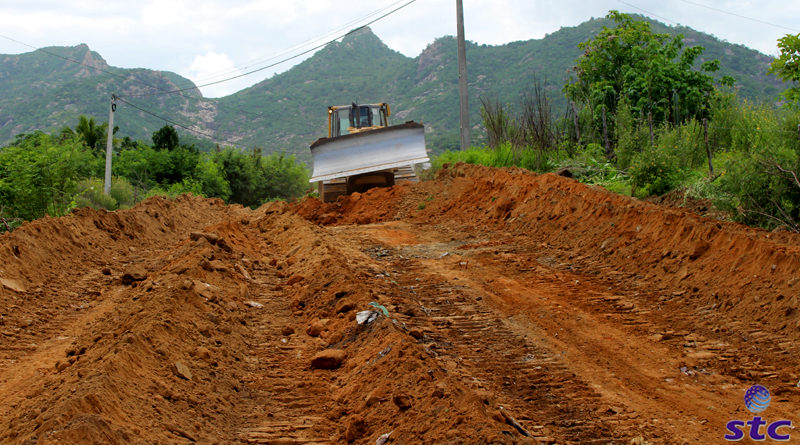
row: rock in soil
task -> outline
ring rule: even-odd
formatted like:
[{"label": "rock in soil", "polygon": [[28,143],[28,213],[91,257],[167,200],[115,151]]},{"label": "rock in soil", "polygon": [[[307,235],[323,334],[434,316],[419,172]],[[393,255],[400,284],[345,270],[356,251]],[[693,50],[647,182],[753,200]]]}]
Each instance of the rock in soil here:
[{"label": "rock in soil", "polygon": [[181,362],[175,362],[173,366],[173,371],[175,375],[179,377],[187,380],[191,380],[193,375],[189,368]]},{"label": "rock in soil", "polygon": [[122,283],[126,285],[131,285],[132,283],[145,280],[147,277],[147,272],[144,267],[138,264],[128,265],[125,270],[122,276]]},{"label": "rock in soil", "polygon": [[393,402],[397,405],[399,409],[404,411],[410,409],[412,406],[412,400],[410,396],[403,394],[397,394],[393,396]]},{"label": "rock in soil", "polygon": [[338,349],[326,349],[314,355],[311,361],[311,367],[318,369],[335,369],[341,366],[346,357],[345,351]]},{"label": "rock in soil", "polygon": [[349,444],[363,437],[366,432],[366,424],[363,418],[359,415],[354,415],[348,419],[346,423],[345,435],[345,439]]}]

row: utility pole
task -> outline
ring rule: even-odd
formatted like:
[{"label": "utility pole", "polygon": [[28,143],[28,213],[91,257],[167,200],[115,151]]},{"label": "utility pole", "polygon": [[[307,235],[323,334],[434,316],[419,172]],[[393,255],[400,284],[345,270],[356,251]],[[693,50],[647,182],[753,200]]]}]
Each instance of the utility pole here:
[{"label": "utility pole", "polygon": [[111,98],[108,125],[107,145],[106,152],[105,180],[104,185],[104,194],[109,195],[111,186],[111,170],[112,166],[113,144],[114,113],[116,108],[116,96],[112,94]]},{"label": "utility pole", "polygon": [[468,149],[470,145],[470,137],[469,114],[468,99],[467,78],[466,55],[463,16],[463,7],[462,0],[456,0],[457,12],[457,32],[458,54],[459,76],[459,92],[460,104],[461,150],[464,151]]}]

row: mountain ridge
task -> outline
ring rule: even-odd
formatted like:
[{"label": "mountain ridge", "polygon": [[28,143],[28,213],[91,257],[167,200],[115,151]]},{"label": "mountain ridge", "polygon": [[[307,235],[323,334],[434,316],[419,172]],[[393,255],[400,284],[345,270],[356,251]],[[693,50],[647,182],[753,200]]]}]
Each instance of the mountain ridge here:
[{"label": "mountain ridge", "polygon": [[[0,55],[0,143],[11,141],[16,134],[35,130],[54,131],[65,125],[74,126],[80,114],[90,115],[101,122],[106,120],[110,95],[116,94],[156,115],[210,136],[205,148],[227,140],[243,147],[261,147],[269,151],[285,150],[307,158],[307,144],[326,132],[326,106],[353,102],[390,102],[396,120],[424,121],[429,144],[437,151],[458,145],[458,110],[456,44],[454,36],[438,37],[412,59],[390,48],[367,27],[329,44],[298,65],[230,95],[219,98],[205,98],[190,80],[172,72],[112,67],[85,43],[71,47],[49,47],[18,55]],[[470,122],[477,128],[480,121],[480,97],[491,97],[507,103],[516,101],[536,77],[543,82],[556,107],[565,105],[561,88],[580,52],[576,45],[594,36],[609,21],[596,18],[573,27],[564,27],[539,39],[521,40],[498,46],[467,42],[468,71],[470,91]],[[706,48],[700,60],[720,59],[722,68],[718,75],[733,74],[743,97],[774,102],[783,85],[765,71],[772,58],[740,45],[727,43],[691,28],[671,27],[650,20],[654,32],[683,33],[687,47],[698,43]],[[128,136],[145,140],[166,121],[120,104],[114,123],[120,127],[117,137]],[[89,67],[57,59],[45,53],[54,53],[115,74],[102,73]],[[180,93],[151,95],[154,88],[165,92],[190,88]],[[481,141],[477,131],[472,141]]]}]

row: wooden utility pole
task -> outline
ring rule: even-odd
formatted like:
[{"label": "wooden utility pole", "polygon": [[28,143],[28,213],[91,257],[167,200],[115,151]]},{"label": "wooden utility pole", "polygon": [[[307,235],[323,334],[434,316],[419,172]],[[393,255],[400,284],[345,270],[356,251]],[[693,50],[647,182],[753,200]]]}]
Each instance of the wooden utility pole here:
[{"label": "wooden utility pole", "polygon": [[104,192],[107,196],[110,194],[111,182],[112,157],[113,153],[113,142],[114,114],[116,107],[116,96],[112,94],[111,99],[109,112],[108,129],[106,153],[105,179],[104,186]]},{"label": "wooden utility pole", "polygon": [[458,49],[459,81],[460,115],[460,126],[461,150],[463,151],[468,149],[470,145],[470,135],[469,116],[468,97],[467,78],[466,55],[463,16],[463,7],[462,0],[456,0],[457,18],[457,39]]}]

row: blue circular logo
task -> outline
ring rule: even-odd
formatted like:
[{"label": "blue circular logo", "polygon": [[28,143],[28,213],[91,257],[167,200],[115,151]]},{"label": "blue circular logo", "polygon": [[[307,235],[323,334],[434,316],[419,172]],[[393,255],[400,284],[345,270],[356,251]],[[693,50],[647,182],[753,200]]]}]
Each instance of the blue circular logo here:
[{"label": "blue circular logo", "polygon": [[755,413],[760,413],[767,409],[770,403],[771,397],[767,388],[761,385],[752,385],[746,392],[744,398],[745,405],[750,412]]}]

